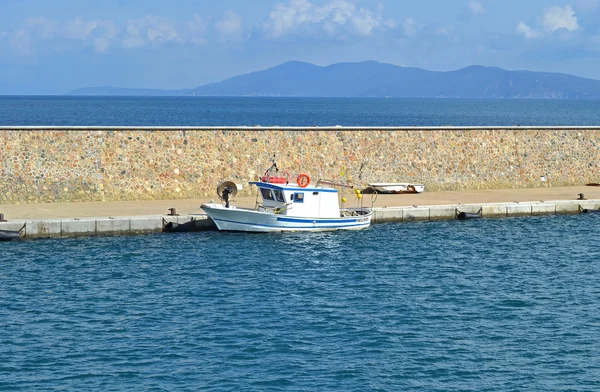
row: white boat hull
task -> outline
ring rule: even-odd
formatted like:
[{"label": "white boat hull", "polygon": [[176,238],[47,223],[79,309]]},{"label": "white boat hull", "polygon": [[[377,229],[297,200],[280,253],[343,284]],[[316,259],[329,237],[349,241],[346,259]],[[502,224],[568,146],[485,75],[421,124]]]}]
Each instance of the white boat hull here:
[{"label": "white boat hull", "polygon": [[347,216],[332,218],[323,218],[297,217],[254,210],[239,208],[226,208],[219,204],[214,204],[203,204],[201,207],[214,222],[219,230],[230,231],[259,232],[302,231],[352,230],[363,229],[369,227],[373,212],[369,211],[361,215]]}]

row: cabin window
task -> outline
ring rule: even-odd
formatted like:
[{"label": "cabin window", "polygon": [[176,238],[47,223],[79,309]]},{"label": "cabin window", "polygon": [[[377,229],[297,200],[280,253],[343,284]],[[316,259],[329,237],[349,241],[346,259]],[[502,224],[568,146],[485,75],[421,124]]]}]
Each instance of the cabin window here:
[{"label": "cabin window", "polygon": [[285,202],[284,196],[282,191],[280,190],[274,190],[273,192],[276,200],[280,202]]},{"label": "cabin window", "polygon": [[304,199],[304,193],[294,193],[293,197],[293,201],[297,203],[303,203]]},{"label": "cabin window", "polygon": [[274,200],[273,194],[272,193],[270,189],[262,188],[260,188],[261,193],[264,200]]}]

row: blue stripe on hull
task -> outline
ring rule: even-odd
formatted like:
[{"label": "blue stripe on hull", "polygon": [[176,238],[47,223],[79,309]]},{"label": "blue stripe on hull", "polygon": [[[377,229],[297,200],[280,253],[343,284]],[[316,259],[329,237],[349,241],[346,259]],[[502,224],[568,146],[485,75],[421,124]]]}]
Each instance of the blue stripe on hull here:
[{"label": "blue stripe on hull", "polygon": [[287,222],[312,224],[314,221],[318,224],[323,223],[348,223],[357,222],[356,218],[352,219],[321,219],[299,218],[295,218],[277,217],[277,221]]},{"label": "blue stripe on hull", "polygon": [[[370,222],[368,221],[355,224],[350,224],[334,226],[332,225],[323,226],[313,225],[312,221],[306,221],[307,225],[297,226],[284,226],[273,224],[263,224],[243,222],[216,218],[211,218],[216,221],[225,222],[242,225],[250,227],[266,227],[286,229],[336,229],[343,228],[364,226],[368,226]],[[356,222],[356,220],[352,220],[349,222]]]}]

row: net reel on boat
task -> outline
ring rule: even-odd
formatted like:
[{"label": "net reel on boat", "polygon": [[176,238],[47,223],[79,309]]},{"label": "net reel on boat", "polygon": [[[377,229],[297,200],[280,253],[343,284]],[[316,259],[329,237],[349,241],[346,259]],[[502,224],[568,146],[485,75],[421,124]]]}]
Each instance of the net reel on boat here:
[{"label": "net reel on boat", "polygon": [[236,184],[231,181],[222,181],[217,187],[217,195],[219,199],[225,202],[225,207],[228,208],[230,207],[229,201],[231,197],[236,197],[238,190]]}]

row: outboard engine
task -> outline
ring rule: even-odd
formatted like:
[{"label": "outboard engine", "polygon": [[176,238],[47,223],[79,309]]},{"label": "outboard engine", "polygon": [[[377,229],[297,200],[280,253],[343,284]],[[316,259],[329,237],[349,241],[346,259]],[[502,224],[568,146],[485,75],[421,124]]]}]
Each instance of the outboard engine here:
[{"label": "outboard engine", "polygon": [[233,191],[231,187],[228,186],[224,188],[222,193],[223,199],[224,200],[226,204],[226,208],[229,208],[229,196]]},{"label": "outboard engine", "polygon": [[237,188],[236,184],[231,181],[224,181],[219,184],[217,188],[217,194],[220,199],[225,202],[225,207],[230,209],[230,197],[235,197],[237,194]]}]

